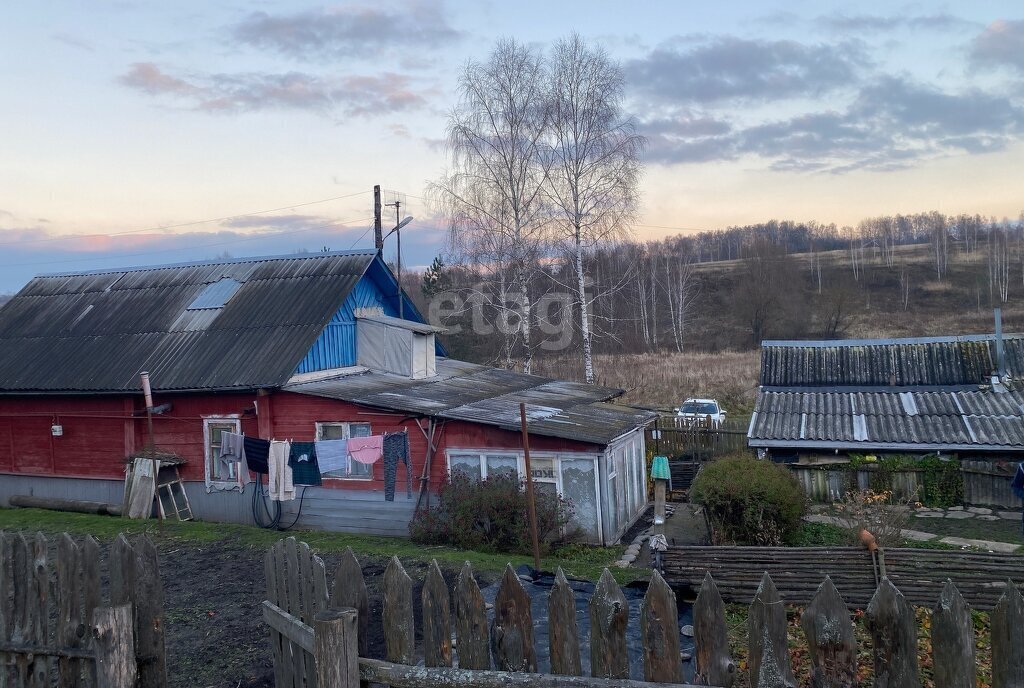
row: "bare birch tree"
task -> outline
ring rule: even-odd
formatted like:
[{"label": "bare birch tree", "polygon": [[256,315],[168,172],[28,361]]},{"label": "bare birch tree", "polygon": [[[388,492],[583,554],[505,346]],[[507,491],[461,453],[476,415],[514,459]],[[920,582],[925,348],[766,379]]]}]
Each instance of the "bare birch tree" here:
[{"label": "bare birch tree", "polygon": [[636,133],[636,121],[624,116],[622,110],[624,81],[621,69],[602,48],[590,46],[578,35],[573,34],[554,45],[550,68],[550,121],[548,193],[559,218],[560,237],[572,255],[576,276],[575,286],[586,382],[593,384],[592,328],[589,320],[585,252],[600,243],[623,236],[636,212],[641,164],[639,158],[645,139]]},{"label": "bare birch tree", "polygon": [[538,51],[509,39],[500,39],[485,62],[468,61],[459,79],[460,101],[449,116],[446,142],[452,169],[429,187],[429,193],[450,220],[450,248],[454,253],[476,260],[485,271],[496,275],[499,283],[499,311],[517,316],[505,339],[510,351],[516,337],[522,342],[524,372],[531,371],[534,348],[531,339],[534,299],[531,274],[548,247],[546,202],[542,190],[547,176],[542,148],[550,123],[543,56]]}]

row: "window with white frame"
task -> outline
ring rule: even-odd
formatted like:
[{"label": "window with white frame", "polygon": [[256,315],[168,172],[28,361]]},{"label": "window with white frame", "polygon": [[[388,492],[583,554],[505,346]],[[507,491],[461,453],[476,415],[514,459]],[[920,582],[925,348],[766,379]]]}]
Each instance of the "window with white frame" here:
[{"label": "window with white frame", "polygon": [[[353,437],[367,437],[371,435],[371,427],[369,423],[336,422],[316,422],[316,440],[328,440],[349,439]],[[359,462],[350,460],[347,469],[324,473],[322,477],[342,479],[373,480],[373,464],[363,464]]]},{"label": "window with white frame", "polygon": [[226,462],[220,459],[223,433],[240,433],[240,419],[236,416],[212,417],[204,418],[204,452],[205,476],[207,485],[238,486],[239,461]]}]

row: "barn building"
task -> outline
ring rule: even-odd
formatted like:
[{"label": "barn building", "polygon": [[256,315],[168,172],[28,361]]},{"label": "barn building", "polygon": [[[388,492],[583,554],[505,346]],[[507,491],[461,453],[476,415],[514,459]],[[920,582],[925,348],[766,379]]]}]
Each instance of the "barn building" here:
[{"label": "barn building", "polygon": [[1019,501],[1009,493],[1009,478],[1016,463],[1024,460],[1024,334],[993,334],[915,338],[813,341],[766,341],[762,343],[760,384],[748,434],[748,443],[777,461],[791,463],[813,496],[835,499],[841,490],[837,473],[825,484],[827,473],[800,468],[849,461],[850,455],[881,456],[887,455],[956,457],[968,469],[992,477],[991,486],[971,495],[973,480],[966,481],[966,502],[1019,508]]},{"label": "barn building", "polygon": [[[15,495],[123,502],[126,459],[141,455],[151,438],[156,449],[184,460],[179,470],[196,519],[252,524],[256,485],[241,480],[218,461],[221,432],[239,432],[267,439],[310,441],[406,431],[409,440],[412,480],[399,470],[395,500],[386,501],[382,465],[351,465],[345,475],[325,474],[321,485],[299,488],[300,498],[282,503],[281,522],[297,527],[404,536],[417,504],[424,504],[454,469],[481,478],[509,471],[524,476],[518,404],[527,403],[533,473],[541,489],[556,491],[574,503],[576,524],[593,544],[615,543],[646,505],[644,430],[653,414],[613,403],[622,390],[564,382],[452,360],[437,339],[440,330],[427,324],[376,251],[369,250],[230,260],[38,276],[0,309],[0,506]],[[157,409],[150,439],[139,375],[145,370],[150,375]]]}]

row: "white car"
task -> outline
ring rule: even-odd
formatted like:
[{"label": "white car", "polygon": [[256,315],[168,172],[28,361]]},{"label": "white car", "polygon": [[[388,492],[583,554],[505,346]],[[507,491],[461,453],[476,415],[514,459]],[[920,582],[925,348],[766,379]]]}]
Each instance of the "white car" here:
[{"label": "white car", "polygon": [[717,427],[726,419],[726,412],[715,399],[692,398],[684,401],[677,411],[677,421],[682,425],[687,425],[695,423],[703,419],[709,419],[711,424]]}]

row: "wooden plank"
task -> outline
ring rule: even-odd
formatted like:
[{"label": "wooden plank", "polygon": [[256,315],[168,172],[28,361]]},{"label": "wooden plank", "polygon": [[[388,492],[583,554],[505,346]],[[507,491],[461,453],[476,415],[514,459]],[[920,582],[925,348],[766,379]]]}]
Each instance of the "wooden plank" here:
[{"label": "wooden plank", "polygon": [[359,664],[357,612],[353,607],[344,609],[333,609],[319,612],[314,619],[314,652],[316,668],[316,687],[321,688],[358,688],[360,683],[359,672]]},{"label": "wooden plank", "polygon": [[97,688],[134,688],[137,675],[133,638],[133,616],[130,603],[113,607],[102,607],[95,610],[92,632],[96,654],[97,678]]},{"label": "wooden plank", "polygon": [[724,603],[710,572],[705,578],[693,607],[694,645],[695,655],[695,681],[704,685],[730,688],[736,680],[736,666],[730,654],[725,617]]},{"label": "wooden plank", "polygon": [[[279,541],[269,548],[264,558],[264,566],[267,590],[264,605],[264,618],[267,619],[266,606],[270,605],[279,610],[282,596],[281,592],[281,584],[279,580],[282,542]],[[292,684],[290,671],[286,671],[285,638],[273,623],[269,621],[270,629],[270,642],[272,651],[275,682],[276,688],[291,688]],[[287,662],[290,669],[290,657]]]},{"label": "wooden plank", "polygon": [[[47,542],[44,534],[36,532],[29,542],[30,568],[29,573],[30,579],[26,620],[27,622],[25,640],[32,645],[45,646],[48,641],[49,611],[49,573],[47,563]],[[51,658],[45,655],[37,655],[29,662],[28,688],[50,688],[49,678]]]},{"label": "wooden plank", "polygon": [[383,590],[384,594],[383,621],[387,660],[402,664],[415,664],[414,632],[415,628],[412,600],[412,582],[396,555],[391,559],[384,573]]},{"label": "wooden plank", "polygon": [[530,599],[512,566],[508,564],[500,582],[494,605],[494,615],[491,631],[491,640],[495,666],[498,670],[512,672],[536,672],[537,664],[533,638],[533,629]]},{"label": "wooden plank", "polygon": [[[284,540],[284,574],[282,579],[287,603],[285,610],[297,618],[302,618],[302,611],[300,587],[301,573],[298,554],[298,544],[296,538],[289,537]],[[305,653],[294,646],[290,646],[287,651],[291,659],[290,666],[296,688],[301,688],[305,685],[306,675]]]},{"label": "wooden plank", "polygon": [[[0,532],[0,641],[9,642],[16,628],[16,614],[14,600],[14,576],[12,544],[12,537],[6,533]],[[17,679],[17,669],[14,656],[7,653],[0,655],[0,686],[4,687],[13,686]]]},{"label": "wooden plank", "polygon": [[[645,680],[649,682],[668,683],[678,683],[682,681],[682,667],[680,655],[678,612],[675,595],[657,570],[653,570],[651,580],[643,601],[640,620]],[[627,662],[627,674],[623,677],[628,678],[628,659]]]},{"label": "wooden plank", "polygon": [[430,667],[452,667],[451,624],[451,604],[449,592],[439,567],[435,558],[430,564],[421,593],[423,633],[424,665]]},{"label": "wooden plank", "polygon": [[[64,533],[58,541],[56,590],[58,611],[55,639],[63,647],[78,648],[81,640],[78,635],[79,625],[85,623],[81,605],[81,563],[79,547],[68,534]],[[78,688],[83,665],[77,658],[63,657],[58,660],[58,688]]]},{"label": "wooden plank", "polygon": [[[84,538],[81,547],[82,579],[81,583],[83,590],[83,622],[86,629],[92,628],[95,609],[101,605],[100,548],[98,543],[91,535]],[[87,662],[84,667],[83,684],[86,688],[93,688],[96,684],[96,669],[95,662]],[[87,632],[84,641],[86,647],[92,648],[92,637]]]},{"label": "wooden plank", "polygon": [[120,533],[117,537],[111,547],[109,556],[110,596],[112,607],[134,602],[135,588],[135,555],[134,550],[124,533]]},{"label": "wooden plank", "polygon": [[[298,615],[305,624],[313,626],[315,614],[319,611],[315,579],[313,555],[307,543],[298,540],[296,544],[299,567],[298,577],[292,577],[289,582],[298,588],[301,607],[301,611]],[[316,681],[317,669],[314,656],[308,652],[301,652],[302,657],[305,685],[314,686]]]},{"label": "wooden plank", "polygon": [[548,597],[548,626],[551,673],[569,676],[582,676],[582,668],[576,611],[575,594],[568,582],[561,567],[556,570],[555,582]]},{"label": "wooden plank", "polygon": [[976,688],[975,646],[973,625],[969,606],[952,583],[948,580],[932,612],[932,641],[934,676],[935,684],[944,688]]},{"label": "wooden plank", "polygon": [[748,651],[751,688],[795,688],[796,684],[789,658],[785,608],[771,577],[765,572],[748,612]]},{"label": "wooden plank", "polygon": [[135,612],[136,636],[134,640],[138,663],[139,681],[147,688],[168,688],[165,643],[164,592],[160,576],[159,559],[157,549],[151,540],[144,535],[136,539],[133,548],[135,552]]},{"label": "wooden plank", "polygon": [[871,636],[875,679],[875,686],[882,688],[920,688],[917,658],[917,626],[913,608],[888,578],[883,578],[866,611],[865,624]]},{"label": "wooden plank", "polygon": [[852,688],[856,680],[857,666],[856,641],[854,635],[854,628],[846,604],[827,575],[810,605],[805,609],[800,622],[808,643],[811,669],[811,684],[813,688]]},{"label": "wooden plank", "polygon": [[991,616],[992,660],[992,688],[1009,688],[1017,686],[1024,686],[1024,598],[1010,581]]},{"label": "wooden plank", "polygon": [[268,600],[264,600],[262,604],[263,616],[264,621],[277,633],[282,635],[305,651],[311,653],[315,651],[314,632],[313,628],[305,624],[299,619],[293,616]]},{"label": "wooden plank", "polygon": [[629,614],[628,603],[607,567],[602,573],[589,604],[591,627],[590,649],[591,657],[591,673],[594,678],[629,678],[629,664],[625,635]]},{"label": "wooden plank", "polygon": [[[26,618],[29,602],[31,574],[30,547],[23,533],[18,533],[12,536],[12,557],[13,607],[10,621],[12,625],[11,642],[24,644],[28,641],[28,622]],[[22,688],[28,684],[28,665],[27,656],[18,654],[14,657],[15,665],[10,671],[12,687]]]},{"label": "wooden plank", "polygon": [[[461,669],[413,667],[364,658],[359,659],[360,677],[365,682],[376,683],[397,688],[437,688],[442,685],[451,688],[650,688],[647,683],[625,679],[606,679],[549,674],[517,673],[498,671],[474,671]],[[660,684],[666,688],[699,688],[691,684]]]},{"label": "wooden plank", "polygon": [[460,669],[490,670],[490,652],[486,605],[477,583],[474,578],[472,568],[469,562],[465,562],[457,579],[454,600],[458,662]]},{"label": "wooden plank", "polygon": [[367,656],[369,652],[368,624],[369,620],[369,601],[367,588],[361,567],[351,547],[348,547],[342,555],[341,560],[334,574],[334,581],[330,601],[330,607],[334,609],[353,608],[357,610],[358,642],[359,656]]}]

